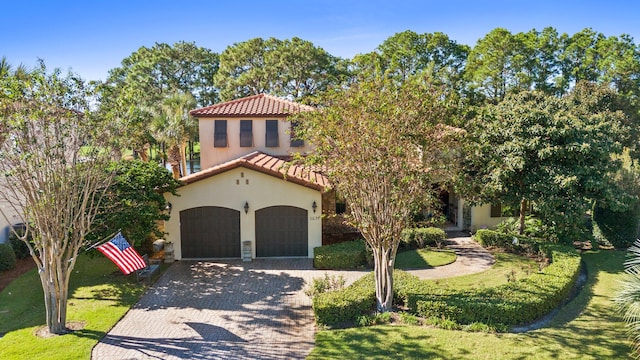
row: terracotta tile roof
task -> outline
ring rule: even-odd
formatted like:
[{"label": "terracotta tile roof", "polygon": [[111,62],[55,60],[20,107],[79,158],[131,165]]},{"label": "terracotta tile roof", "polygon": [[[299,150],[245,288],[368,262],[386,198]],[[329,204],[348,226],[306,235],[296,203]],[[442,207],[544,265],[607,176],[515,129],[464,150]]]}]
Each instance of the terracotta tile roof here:
[{"label": "terracotta tile roof", "polygon": [[180,179],[183,183],[188,184],[202,180],[238,167],[243,167],[276,177],[304,186],[318,190],[323,191],[330,186],[328,178],[320,172],[309,169],[302,166],[288,163],[286,159],[269,155],[258,151],[256,151],[231,161],[218,165],[184,177]]},{"label": "terracotta tile roof", "polygon": [[259,117],[283,117],[295,113],[306,111],[314,111],[313,107],[265,94],[261,94],[252,96],[221,103],[190,111],[190,115],[196,117],[244,117],[248,116]]}]

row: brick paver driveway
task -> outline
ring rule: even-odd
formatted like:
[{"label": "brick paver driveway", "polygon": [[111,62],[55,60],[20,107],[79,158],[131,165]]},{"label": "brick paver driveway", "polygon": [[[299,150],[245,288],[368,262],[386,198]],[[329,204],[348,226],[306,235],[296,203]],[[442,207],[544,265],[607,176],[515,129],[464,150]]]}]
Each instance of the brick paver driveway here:
[{"label": "brick paver driveway", "polygon": [[[315,277],[324,276],[325,271],[313,270],[310,259],[259,259],[247,264],[240,261],[218,262],[176,262],[169,269],[93,350],[92,359],[302,359],[308,355],[314,344],[314,323],[310,300],[303,292],[304,285]],[[344,275],[348,284],[366,273],[361,271],[330,272]]]}]

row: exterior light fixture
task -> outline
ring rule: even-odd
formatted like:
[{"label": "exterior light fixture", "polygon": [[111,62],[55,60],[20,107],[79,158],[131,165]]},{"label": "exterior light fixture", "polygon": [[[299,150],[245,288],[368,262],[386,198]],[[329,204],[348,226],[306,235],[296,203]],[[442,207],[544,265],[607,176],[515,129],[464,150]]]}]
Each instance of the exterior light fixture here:
[{"label": "exterior light fixture", "polygon": [[249,205],[248,202],[245,202],[244,207],[245,214],[248,214],[249,209]]},{"label": "exterior light fixture", "polygon": [[172,208],[172,203],[168,202],[167,203],[166,207],[165,209],[169,212],[167,213],[171,214]]},{"label": "exterior light fixture", "polygon": [[316,213],[317,207],[318,207],[316,202],[314,199],[312,206],[313,212]]}]

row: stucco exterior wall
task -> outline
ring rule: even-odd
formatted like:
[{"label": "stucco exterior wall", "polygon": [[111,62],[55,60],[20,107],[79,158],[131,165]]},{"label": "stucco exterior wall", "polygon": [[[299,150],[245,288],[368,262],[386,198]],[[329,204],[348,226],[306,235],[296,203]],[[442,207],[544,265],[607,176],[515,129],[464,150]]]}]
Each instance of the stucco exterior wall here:
[{"label": "stucco exterior wall", "polygon": [[[261,151],[274,156],[283,156],[298,152],[305,153],[310,149],[305,141],[305,147],[290,147],[290,122],[282,118],[255,118],[247,117],[245,118],[199,118],[199,124],[201,169],[205,169],[240,157],[254,151]],[[227,120],[227,148],[214,147],[214,128],[215,120]],[[240,147],[240,120],[253,120],[252,130],[254,147]],[[279,120],[278,125],[278,133],[279,147],[265,147],[266,124],[266,120]]]},{"label": "stucco exterior wall", "polygon": [[471,208],[471,231],[474,232],[478,230],[483,228],[494,229],[497,225],[508,217],[491,217],[491,204],[485,204],[480,206],[475,206]]},{"label": "stucco exterior wall", "polygon": [[[308,228],[308,256],[313,258],[313,248],[317,247],[322,245],[322,199],[321,192],[252,170],[240,167],[182,187],[177,190],[180,197],[165,193],[165,197],[172,205],[171,217],[165,224],[166,240],[174,243],[175,257],[178,260],[182,259],[180,236],[180,210],[204,206],[219,206],[234,209],[240,211],[240,242],[237,247],[242,247],[242,241],[251,240],[253,257],[255,257],[255,211],[269,206],[293,206],[308,210],[309,219]],[[246,215],[243,207],[246,201],[249,205],[249,210]],[[312,207],[314,200],[318,207],[314,213]]]},{"label": "stucco exterior wall", "polygon": [[[8,241],[11,226],[23,222],[21,218],[13,209],[8,202],[0,199],[0,243],[4,243]],[[0,186],[4,186],[1,180],[0,182]]]}]

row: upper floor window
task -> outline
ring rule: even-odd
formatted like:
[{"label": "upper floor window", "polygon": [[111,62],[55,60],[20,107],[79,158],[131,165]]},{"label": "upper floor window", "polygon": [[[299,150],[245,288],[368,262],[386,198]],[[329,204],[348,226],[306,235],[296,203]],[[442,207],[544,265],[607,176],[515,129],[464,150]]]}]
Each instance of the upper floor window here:
[{"label": "upper floor window", "polygon": [[297,121],[293,121],[291,122],[290,135],[290,146],[293,147],[303,147],[304,145],[304,140],[299,138],[298,137],[298,133],[297,129],[299,125]]},{"label": "upper floor window", "polygon": [[215,120],[214,127],[214,147],[227,147],[227,120]]},{"label": "upper floor window", "polygon": [[278,147],[279,145],[278,134],[278,120],[266,120],[266,129],[265,146],[268,147]]},{"label": "upper floor window", "polygon": [[252,121],[253,120],[240,120],[240,146],[243,147],[252,147],[253,145]]}]

